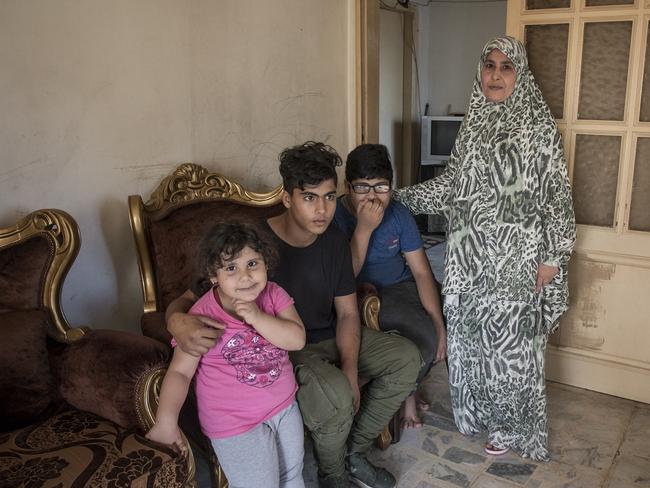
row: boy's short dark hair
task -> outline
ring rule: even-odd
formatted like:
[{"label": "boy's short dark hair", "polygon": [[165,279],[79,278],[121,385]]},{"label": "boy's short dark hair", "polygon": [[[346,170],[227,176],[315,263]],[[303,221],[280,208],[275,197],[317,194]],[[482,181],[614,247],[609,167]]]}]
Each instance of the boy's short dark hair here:
[{"label": "boy's short dark hair", "polygon": [[226,261],[234,258],[247,246],[260,254],[264,260],[267,268],[271,269],[277,262],[278,258],[277,251],[262,232],[250,223],[231,221],[223,221],[213,226],[205,235],[199,247],[199,272],[206,277],[212,277],[216,275],[216,271],[224,265]]},{"label": "boy's short dark hair", "polygon": [[379,144],[361,144],[349,153],[346,162],[345,174],[347,182],[351,182],[358,179],[385,179],[392,183],[393,175],[393,171],[389,153],[385,145]]},{"label": "boy's short dark hair", "polygon": [[336,167],[342,165],[342,159],[332,147],[321,142],[309,141],[303,144],[285,149],[279,156],[280,164],[279,170],[282,177],[284,190],[291,193],[295,187],[304,190],[305,185],[317,185],[332,178],[337,185],[337,178]]}]

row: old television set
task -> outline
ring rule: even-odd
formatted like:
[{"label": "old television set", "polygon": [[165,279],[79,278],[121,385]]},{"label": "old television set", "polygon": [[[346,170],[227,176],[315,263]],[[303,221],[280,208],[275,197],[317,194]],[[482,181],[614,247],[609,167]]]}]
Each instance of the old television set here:
[{"label": "old television set", "polygon": [[446,116],[423,116],[421,123],[421,165],[444,165],[449,158],[454,145],[455,140],[464,116],[451,115]]}]

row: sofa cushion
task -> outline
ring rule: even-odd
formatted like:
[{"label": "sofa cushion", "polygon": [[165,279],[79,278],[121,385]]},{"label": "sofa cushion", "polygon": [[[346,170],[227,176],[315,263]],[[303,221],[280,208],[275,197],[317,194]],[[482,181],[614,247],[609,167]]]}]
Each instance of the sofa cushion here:
[{"label": "sofa cushion", "polygon": [[171,449],[151,441],[131,430],[125,430],[113,423],[87,412],[78,411],[68,406],[49,418],[29,427],[6,434],[0,434],[0,486],[52,486],[67,487],[78,486],[107,487],[184,487],[188,479],[187,462]]},{"label": "sofa cushion", "polygon": [[0,313],[0,329],[2,336],[0,347],[0,431],[9,431],[31,423],[37,419],[51,404],[55,391],[51,374],[47,350],[47,312],[37,310]]},{"label": "sofa cushion", "polygon": [[150,337],[166,345],[171,348],[171,343],[172,337],[166,327],[165,313],[161,312],[147,312],[142,315],[141,320],[141,329],[144,336]]},{"label": "sofa cushion", "polygon": [[68,403],[78,409],[90,412],[110,420],[124,428],[144,427],[140,411],[142,391],[149,374],[166,366],[169,360],[170,348],[150,338],[131,332],[115,330],[91,330],[81,338],[67,345],[59,357],[52,359],[52,368],[61,397]]},{"label": "sofa cushion", "polygon": [[19,310],[31,310],[38,309],[41,305],[42,290],[45,272],[53,255],[52,244],[44,234],[35,235],[7,248],[3,248],[0,254],[0,312]]}]

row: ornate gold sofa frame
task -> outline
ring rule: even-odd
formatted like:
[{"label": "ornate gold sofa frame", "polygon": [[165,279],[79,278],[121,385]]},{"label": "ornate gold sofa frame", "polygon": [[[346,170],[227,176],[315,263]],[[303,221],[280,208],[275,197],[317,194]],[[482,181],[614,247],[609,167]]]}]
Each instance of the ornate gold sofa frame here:
[{"label": "ornate gold sofa frame", "polygon": [[[194,486],[194,460],[177,455],[168,448],[145,439],[143,434],[152,424],[160,385],[168,358],[168,351],[152,339],[129,332],[70,327],[61,308],[60,298],[63,281],[79,250],[80,238],[76,222],[65,212],[58,210],[38,210],[28,215],[14,226],[0,229],[0,327],[4,334],[0,364],[19,344],[23,347],[41,341],[42,347],[33,352],[21,350],[21,360],[28,363],[30,369],[40,367],[46,382],[44,394],[27,397],[31,404],[42,402],[46,407],[33,418],[0,434],[0,479],[9,486],[20,486],[26,482],[66,486],[102,486],[127,482],[134,486]],[[1,388],[12,388],[12,366],[2,367]],[[3,409],[22,410],[25,406],[16,399],[3,397]],[[25,385],[15,387],[18,398]]]},{"label": "ornate gold sofa frame", "polygon": [[[220,219],[241,219],[255,223],[285,211],[281,202],[282,186],[267,193],[258,193],[246,190],[240,185],[219,174],[210,172],[200,165],[186,163],[179,166],[159,184],[145,204],[140,195],[129,195],[130,220],[135,241],[143,293],[144,311],[141,322],[143,333],[169,344],[171,337],[165,328],[164,311],[171,302],[188,288],[195,274],[194,263],[198,242],[204,233]],[[379,299],[375,296],[368,296],[359,302],[364,325],[378,329]],[[390,443],[391,436],[387,427],[378,440],[380,447],[385,449]],[[226,483],[219,469],[217,476],[219,483]]]}]

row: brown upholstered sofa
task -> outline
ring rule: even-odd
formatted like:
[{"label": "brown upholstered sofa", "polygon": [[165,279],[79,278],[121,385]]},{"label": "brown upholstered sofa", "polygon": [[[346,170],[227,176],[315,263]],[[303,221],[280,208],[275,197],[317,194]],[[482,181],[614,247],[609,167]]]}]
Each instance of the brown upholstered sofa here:
[{"label": "brown upholstered sofa", "polygon": [[[196,252],[200,238],[220,219],[228,219],[255,222],[281,213],[284,209],[281,202],[282,186],[267,193],[258,193],[249,191],[221,174],[211,172],[199,165],[186,163],[179,166],[163,180],[145,203],[140,195],[129,196],[130,219],[136,245],[143,293],[144,307],[141,323],[143,334],[169,345],[171,338],[165,326],[164,312],[169,304],[186,290],[195,276]],[[361,314],[365,325],[378,329],[379,299],[374,295],[369,295],[360,300]],[[226,480],[213,457],[216,484],[220,487],[226,486]],[[379,447],[385,448],[391,443],[391,434],[387,428],[378,440]],[[197,440],[199,450],[205,449],[206,455],[212,455],[208,444]],[[182,424],[185,431],[190,429]]]},{"label": "brown upholstered sofa", "polygon": [[194,469],[193,459],[178,455],[169,448],[149,441],[143,435],[152,423],[158,391],[168,358],[168,349],[155,340],[130,332],[69,327],[60,305],[60,295],[63,281],[78,252],[80,241],[77,225],[69,215],[59,210],[39,210],[28,215],[14,226],[0,229],[0,359],[0,487],[35,486],[70,487],[74,486],[113,487],[173,487],[193,485]]}]

